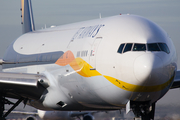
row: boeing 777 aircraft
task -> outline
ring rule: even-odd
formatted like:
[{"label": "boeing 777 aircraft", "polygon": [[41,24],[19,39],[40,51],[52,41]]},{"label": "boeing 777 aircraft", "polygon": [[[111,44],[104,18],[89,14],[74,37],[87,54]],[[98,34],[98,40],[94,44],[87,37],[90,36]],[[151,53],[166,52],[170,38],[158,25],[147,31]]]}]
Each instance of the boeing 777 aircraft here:
[{"label": "boeing 777 aircraft", "polygon": [[[134,112],[135,120],[154,120],[155,104],[161,98],[172,88],[176,88],[180,86],[179,73],[177,70],[177,60],[176,51],[171,39],[163,29],[148,19],[135,15],[120,15],[99,19],[76,23],[40,30],[35,30],[33,15],[31,4],[31,0],[22,0],[22,15],[23,35],[10,44],[1,62],[4,71],[0,73],[0,119],[4,119],[20,102],[24,103],[41,110],[74,111],[78,111],[119,110],[125,107],[127,113],[131,110]],[[14,98],[18,100],[8,112],[4,114],[4,105],[12,103],[6,98]]]}]

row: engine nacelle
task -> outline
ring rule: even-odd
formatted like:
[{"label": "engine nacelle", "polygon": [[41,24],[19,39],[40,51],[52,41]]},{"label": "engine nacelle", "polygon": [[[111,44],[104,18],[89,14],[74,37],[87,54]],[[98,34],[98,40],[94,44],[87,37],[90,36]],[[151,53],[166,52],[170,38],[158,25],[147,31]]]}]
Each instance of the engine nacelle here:
[{"label": "engine nacelle", "polygon": [[83,120],[94,120],[94,117],[90,114],[86,114],[85,116],[84,114]]},{"label": "engine nacelle", "polygon": [[41,119],[46,120],[70,120],[71,118],[69,114],[69,112],[65,111],[46,111],[38,110],[38,114]]},{"label": "engine nacelle", "polygon": [[38,110],[38,114],[41,119],[46,120],[75,120],[73,119],[78,118],[82,116],[83,116],[83,120],[94,120],[94,119],[93,115],[89,112],[90,113],[86,112],[77,112],[61,111],[46,111]]},{"label": "engine nacelle", "polygon": [[24,120],[36,120],[38,119],[33,116],[29,116]]}]

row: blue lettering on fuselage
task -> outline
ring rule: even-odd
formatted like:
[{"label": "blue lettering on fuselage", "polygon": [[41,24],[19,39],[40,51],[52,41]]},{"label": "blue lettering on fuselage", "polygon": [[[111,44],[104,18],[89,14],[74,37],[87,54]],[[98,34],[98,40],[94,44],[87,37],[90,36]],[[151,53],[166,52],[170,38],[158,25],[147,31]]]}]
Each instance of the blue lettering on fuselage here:
[{"label": "blue lettering on fuselage", "polygon": [[78,30],[73,37],[72,40],[76,39],[80,39],[88,37],[94,38],[98,33],[100,29],[104,26],[106,25],[102,24],[100,25],[91,26],[87,27],[83,27]]}]

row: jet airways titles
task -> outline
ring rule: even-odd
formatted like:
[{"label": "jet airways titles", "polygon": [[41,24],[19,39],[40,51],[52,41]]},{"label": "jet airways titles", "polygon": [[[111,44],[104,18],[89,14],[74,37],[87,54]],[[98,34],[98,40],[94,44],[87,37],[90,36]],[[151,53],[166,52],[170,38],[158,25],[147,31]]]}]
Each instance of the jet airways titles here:
[{"label": "jet airways titles", "polygon": [[98,33],[101,28],[105,26],[106,25],[101,24],[103,25],[100,24],[100,25],[91,26],[87,27],[83,27],[78,30],[73,37],[72,40],[76,39],[80,39],[88,37],[90,37],[94,38]]}]

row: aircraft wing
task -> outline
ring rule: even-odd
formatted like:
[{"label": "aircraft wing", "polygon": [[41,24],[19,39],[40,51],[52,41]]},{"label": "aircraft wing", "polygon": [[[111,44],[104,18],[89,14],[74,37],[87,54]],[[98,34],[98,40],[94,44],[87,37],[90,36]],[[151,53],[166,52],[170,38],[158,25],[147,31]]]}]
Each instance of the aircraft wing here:
[{"label": "aircraft wing", "polygon": [[178,88],[180,88],[180,71],[179,69],[176,73],[176,75],[174,79],[174,81],[171,87],[171,89]]},{"label": "aircraft wing", "polygon": [[0,72],[0,91],[3,91],[3,95],[4,93],[5,97],[8,97],[18,99],[23,98],[39,99],[42,94],[44,91],[48,86],[48,81],[46,77],[42,75],[37,74],[33,74],[17,73],[12,73]]}]

